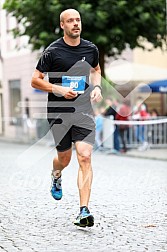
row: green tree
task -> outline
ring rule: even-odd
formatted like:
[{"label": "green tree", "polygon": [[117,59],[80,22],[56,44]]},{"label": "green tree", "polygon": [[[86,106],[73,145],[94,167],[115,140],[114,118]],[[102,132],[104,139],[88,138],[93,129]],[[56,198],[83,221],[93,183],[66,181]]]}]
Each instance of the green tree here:
[{"label": "green tree", "polygon": [[67,0],[6,0],[4,6],[7,11],[17,18],[18,22],[23,24],[25,30],[17,28],[14,31],[15,36],[25,35],[29,35],[29,41],[33,46],[34,50],[46,47],[54,40],[61,36],[62,32],[59,27],[59,15],[61,11],[67,8],[75,8],[79,10],[82,17],[83,29],[82,36],[86,39],[90,40],[98,46],[100,53],[100,63],[102,70],[102,74],[104,77],[104,56],[118,55],[129,45],[132,49],[136,47],[142,47],[144,50],[144,41],[148,41],[152,43],[152,49],[159,47],[163,49],[165,44],[165,50],[166,48],[166,29],[165,25],[166,13],[166,0],[93,0],[80,0],[72,2]]}]

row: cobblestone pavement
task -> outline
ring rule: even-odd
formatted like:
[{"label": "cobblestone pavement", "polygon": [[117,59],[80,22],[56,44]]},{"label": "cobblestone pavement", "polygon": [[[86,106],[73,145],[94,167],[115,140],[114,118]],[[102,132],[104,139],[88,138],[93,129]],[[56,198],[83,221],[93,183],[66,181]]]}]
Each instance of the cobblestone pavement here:
[{"label": "cobblestone pavement", "polygon": [[52,158],[56,152],[51,147],[36,145],[31,147],[24,145],[4,143],[0,143],[0,251],[17,252],[15,251],[32,252],[64,252],[68,251],[77,252],[89,251],[120,252],[162,252],[167,250],[167,163],[163,161],[107,155],[98,152],[94,153],[92,158],[94,173],[91,198],[89,207],[95,218],[95,225],[91,228],[81,228],[74,226],[72,222],[78,214],[79,206],[79,201],[76,183],[77,169],[77,163],[74,151],[73,157],[69,166],[63,173],[63,197],[61,201],[55,201],[50,194],[50,174],[52,163]]}]

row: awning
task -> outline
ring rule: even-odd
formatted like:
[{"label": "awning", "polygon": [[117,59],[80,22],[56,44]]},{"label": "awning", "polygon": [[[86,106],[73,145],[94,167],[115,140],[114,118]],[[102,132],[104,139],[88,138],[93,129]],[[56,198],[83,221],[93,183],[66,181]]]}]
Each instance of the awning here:
[{"label": "awning", "polygon": [[156,81],[149,84],[150,89],[151,87],[152,92],[167,93],[167,80],[163,80],[159,81]]},{"label": "awning", "polygon": [[[151,88],[152,93],[153,92],[158,93],[167,93],[167,79],[165,80],[161,80],[152,82],[147,85]],[[144,87],[142,87],[140,91],[143,92],[147,92],[146,88]]]}]

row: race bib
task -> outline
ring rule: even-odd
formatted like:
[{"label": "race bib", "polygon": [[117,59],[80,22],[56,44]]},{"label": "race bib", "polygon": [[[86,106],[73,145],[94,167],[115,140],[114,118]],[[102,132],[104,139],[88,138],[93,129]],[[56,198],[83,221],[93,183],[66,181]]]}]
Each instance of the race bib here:
[{"label": "race bib", "polygon": [[75,91],[79,93],[80,94],[84,93],[85,90],[86,76],[62,76],[62,86],[65,87],[69,87],[73,89],[73,91]]}]

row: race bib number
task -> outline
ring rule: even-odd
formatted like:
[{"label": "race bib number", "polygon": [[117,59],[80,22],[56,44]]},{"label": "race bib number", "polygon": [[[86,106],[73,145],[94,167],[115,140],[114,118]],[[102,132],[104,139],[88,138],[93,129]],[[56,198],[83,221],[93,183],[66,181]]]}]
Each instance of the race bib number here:
[{"label": "race bib number", "polygon": [[62,86],[67,87],[69,87],[73,89],[73,91],[75,91],[79,93],[80,94],[84,93],[85,90],[86,76],[62,76]]}]

